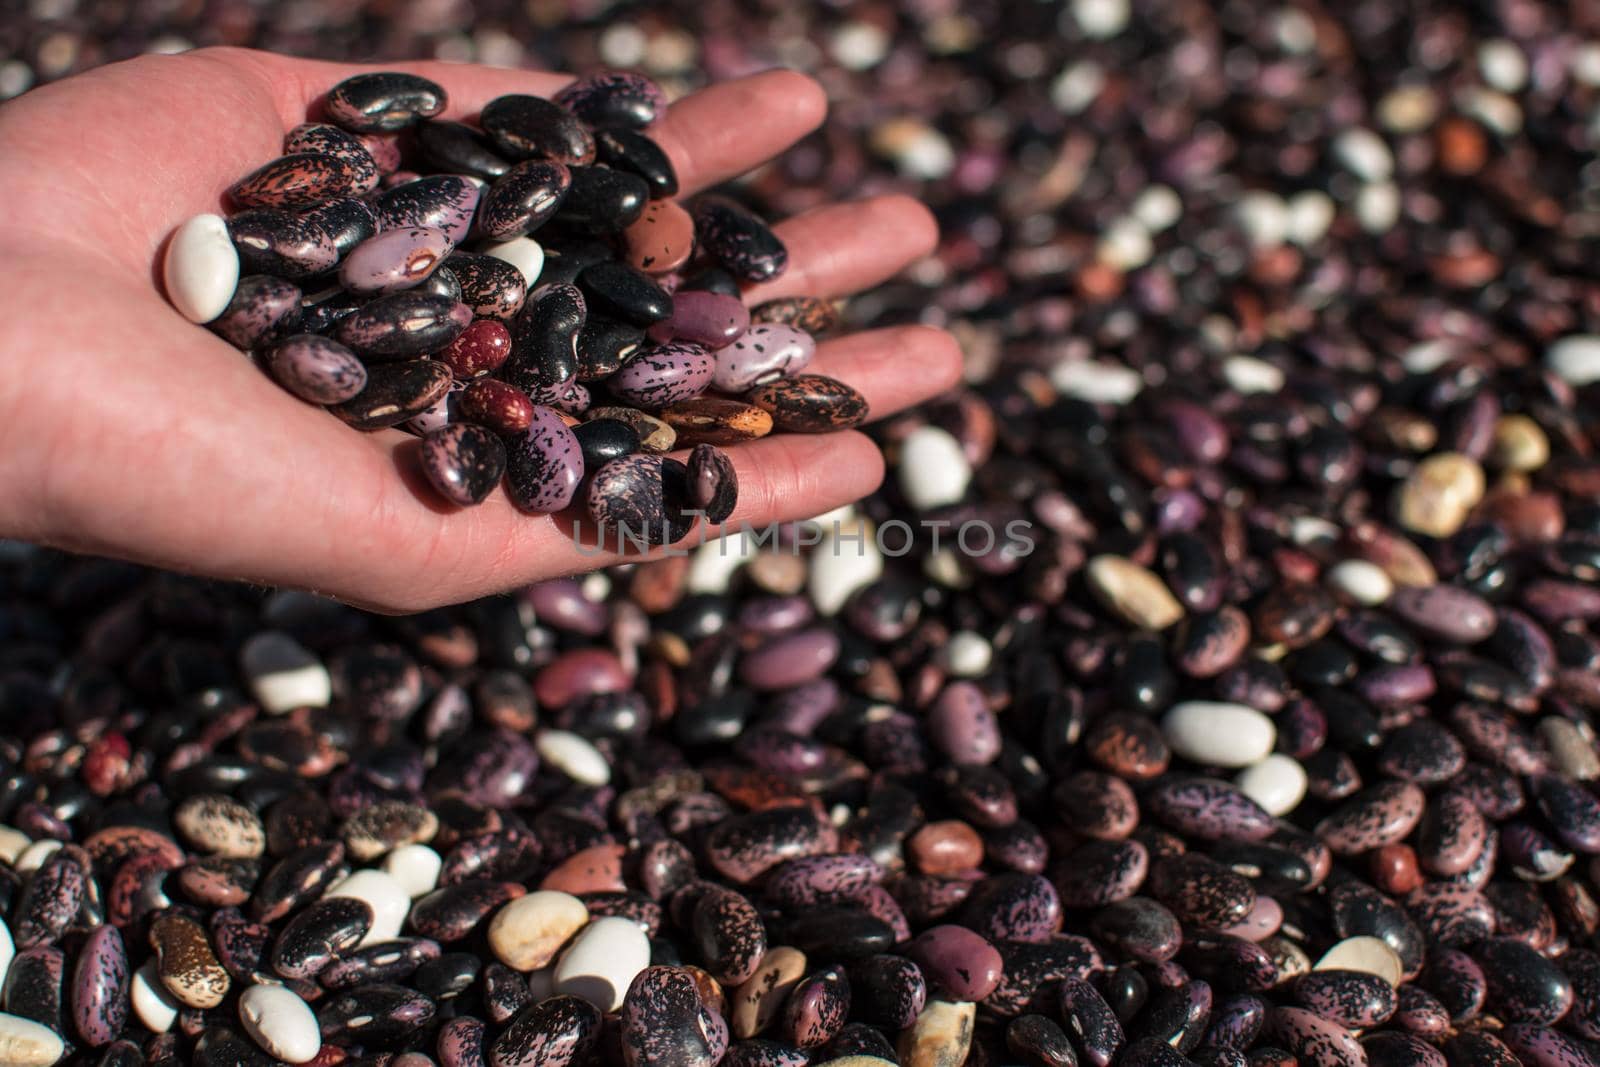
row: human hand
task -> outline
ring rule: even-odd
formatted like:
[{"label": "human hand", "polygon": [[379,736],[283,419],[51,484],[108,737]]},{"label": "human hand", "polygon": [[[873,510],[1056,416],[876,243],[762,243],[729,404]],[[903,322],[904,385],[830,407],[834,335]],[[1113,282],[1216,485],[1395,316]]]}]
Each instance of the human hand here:
[{"label": "human hand", "polygon": [[[614,562],[618,557],[584,552],[559,518],[523,514],[499,491],[475,509],[443,509],[417,486],[415,438],[397,430],[364,435],[285,392],[224,340],[182,318],[159,291],[159,253],[172,229],[196,213],[221,210],[224,189],[279,153],[285,131],[308,119],[323,92],[364,68],[234,49],[208,49],[177,56],[149,56],[97,69],[29,93],[0,109],[0,230],[7,251],[0,277],[8,313],[0,322],[0,535],[189,572],[311,589],[376,610],[416,611]],[[672,158],[684,197],[749,169],[783,150],[821,123],[826,104],[820,87],[800,74],[772,72],[714,86],[678,102],[650,133]],[[789,295],[839,296],[878,284],[933,247],[937,231],[926,208],[902,196],[818,208],[775,227],[790,251],[787,273],[746,293],[750,304]],[[741,485],[739,506],[725,525],[734,528],[813,516],[872,492],[883,475],[882,459],[870,439],[851,431],[822,435],[783,435],[728,449]],[[822,344],[810,369],[853,385],[879,419],[949,388],[958,377],[960,355],[949,335],[922,326],[861,333]],[[569,78],[554,74],[419,61],[382,66],[430,77],[450,93],[449,118],[471,117],[490,98],[511,92],[552,96]]]}]

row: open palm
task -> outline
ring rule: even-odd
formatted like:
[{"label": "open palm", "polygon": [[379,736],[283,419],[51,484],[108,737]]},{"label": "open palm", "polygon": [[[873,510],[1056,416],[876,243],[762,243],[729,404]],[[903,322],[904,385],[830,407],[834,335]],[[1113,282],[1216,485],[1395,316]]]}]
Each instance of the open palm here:
[{"label": "open palm", "polygon": [[[178,316],[161,295],[157,278],[161,244],[180,222],[198,212],[223,210],[222,193],[237,178],[280,153],[284,131],[309,117],[326,89],[362,68],[231,49],[210,49],[172,57],[152,56],[110,66],[34,91],[0,109],[0,290],[6,310],[0,325],[0,534],[215,576],[315,589],[374,609],[404,611],[455,602],[608,562],[575,546],[569,523],[517,511],[502,492],[464,512],[441,507],[419,486],[414,439],[396,430],[366,436],[287,394],[227,343]],[[773,72],[718,85],[679,101],[652,134],[673,159],[685,195],[751,169],[820,124],[826,103],[816,83],[795,73]],[[904,197],[822,207],[777,227],[791,253],[788,273],[748,292],[751,303],[786,295],[837,296],[877,284],[931,249],[936,231],[926,209]],[[729,522],[759,524],[814,515],[872,491],[882,474],[881,458],[867,437],[847,433],[769,438],[729,450],[739,475],[742,501]],[[812,369],[852,384],[880,418],[951,386],[960,356],[947,334],[906,326],[822,344]],[[384,66],[423,74],[449,90],[451,118],[471,118],[488,99],[510,92],[551,95],[568,80],[558,75],[419,61]]]}]

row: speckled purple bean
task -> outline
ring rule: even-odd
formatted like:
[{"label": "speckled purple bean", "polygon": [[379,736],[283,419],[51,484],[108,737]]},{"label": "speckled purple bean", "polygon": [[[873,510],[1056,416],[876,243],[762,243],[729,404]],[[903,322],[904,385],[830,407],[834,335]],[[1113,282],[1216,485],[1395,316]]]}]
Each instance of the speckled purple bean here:
[{"label": "speckled purple bean", "polygon": [[1463,588],[1447,585],[1403,586],[1395,591],[1385,604],[1386,609],[1405,621],[1442,640],[1463,644],[1471,644],[1486,639],[1493,631],[1498,621],[1495,609],[1481,597]]},{"label": "speckled purple bean", "polygon": [[881,883],[886,875],[884,868],[865,855],[849,853],[805,857],[788,861],[773,869],[762,890],[767,899],[781,908],[790,909],[802,908],[825,902],[833,903],[853,901],[868,887]]},{"label": "speckled purple bean", "polygon": [[1536,578],[1521,586],[1518,595],[1521,605],[1534,615],[1553,625],[1574,620],[1590,620],[1600,617],[1600,589],[1588,584],[1549,578]]},{"label": "speckled purple bean", "polygon": [[483,194],[477,210],[477,226],[482,235],[497,241],[504,241],[533,232],[555,215],[571,186],[571,174],[563,164],[545,160],[530,160],[518,164],[496,179]]},{"label": "speckled purple bean", "polygon": [[739,667],[740,678],[753,687],[763,690],[783,689],[814,680],[830,668],[839,654],[840,644],[838,635],[830,628],[815,627],[773,638],[741,659]]},{"label": "speckled purple bean", "polygon": [[693,211],[697,238],[706,251],[740,279],[753,282],[769,280],[782,274],[787,265],[787,251],[783,243],[766,223],[738,202],[719,196],[703,196],[697,202]]},{"label": "speckled purple bean", "polygon": [[1421,702],[1432,696],[1437,688],[1434,673],[1428,664],[1380,665],[1364,672],[1351,684],[1354,691],[1368,702],[1381,706],[1394,706]]},{"label": "speckled purple bean", "polygon": [[706,521],[719,525],[730,517],[738,499],[738,477],[732,462],[724,452],[709,444],[699,444],[694,447],[686,464],[688,503],[703,513]]},{"label": "speckled purple bean", "polygon": [[441,1026],[435,1044],[435,1050],[441,1067],[487,1067],[489,1061],[486,1057],[484,1047],[486,1027],[482,1020],[468,1016],[461,1016],[448,1021]]},{"label": "speckled purple bean", "polygon": [[49,856],[28,881],[13,914],[13,935],[16,948],[23,949],[50,944],[57,940],[76,917],[86,897],[88,886],[87,858],[78,849],[68,846]]},{"label": "speckled purple bean", "polygon": [[1062,905],[1054,885],[1044,876],[1007,872],[986,879],[977,886],[963,905],[961,923],[992,942],[1008,941],[1045,942],[1062,927]]},{"label": "speckled purple bean", "polygon": [[1486,1001],[1488,986],[1486,976],[1478,963],[1459,949],[1447,949],[1431,954],[1427,968],[1421,976],[1421,981],[1425,988],[1436,996],[1449,1012],[1451,1021],[1458,1024],[1470,1021],[1480,1013]]},{"label": "speckled purple bean", "polygon": [[1007,1050],[1027,1063],[1040,1063],[1057,1067],[1071,1067],[1078,1062],[1070,1038],[1062,1027],[1045,1015],[1035,1013],[1017,1017],[1005,1027],[1005,1042]]},{"label": "speckled purple bean", "polygon": [[1379,1031],[1363,1035],[1361,1042],[1369,1067],[1447,1067],[1448,1061],[1438,1049],[1412,1035],[1390,1031]]},{"label": "speckled purple bean", "polygon": [[851,1002],[851,985],[843,970],[830,968],[803,977],[795,985],[785,1003],[782,1015],[782,1033],[792,1044],[805,1049],[817,1048],[827,1043],[844,1025],[849,1015]]},{"label": "speckled purple bean", "polygon": [[915,962],[898,955],[875,955],[853,964],[850,970],[853,1008],[857,1017],[893,1030],[900,1030],[911,1025],[921,1012],[927,997],[927,984],[920,968]]},{"label": "speckled purple bean", "polygon": [[1242,920],[1253,908],[1256,894],[1251,883],[1231,870],[1203,855],[1190,853],[1154,861],[1147,884],[1150,893],[1184,922],[1212,928],[1224,928]]},{"label": "speckled purple bean", "polygon": [[720,982],[731,987],[744,981],[754,974],[767,947],[765,926],[759,913],[745,896],[722,886],[710,886],[698,898],[692,914],[692,934],[708,971]]},{"label": "speckled purple bean", "polygon": [[774,1040],[758,1038],[735,1043],[721,1062],[721,1067],[805,1067],[812,1062],[811,1056],[805,1051]]},{"label": "speckled purple bean", "polygon": [[945,686],[929,711],[926,728],[933,743],[955,763],[988,764],[1000,754],[1001,738],[998,721],[988,705],[987,697],[974,683],[957,680]]},{"label": "speckled purple bean", "polygon": [[1587,789],[1563,776],[1555,774],[1541,774],[1532,779],[1533,792],[1540,811],[1563,842],[1575,850],[1588,854],[1600,854],[1600,799]]},{"label": "speckled purple bean", "polygon": [[1378,758],[1378,768],[1392,777],[1426,786],[1439,784],[1448,781],[1461,771],[1466,761],[1466,750],[1451,731],[1433,719],[1419,719],[1391,732],[1385,739]]},{"label": "speckled purple bean", "polygon": [[492,256],[457,251],[448,258],[444,267],[454,274],[463,291],[462,300],[469,305],[477,316],[502,320],[514,320],[525,304],[528,291],[527,280],[515,265]]},{"label": "speckled purple bean", "polygon": [[1318,824],[1315,834],[1335,852],[1342,855],[1356,854],[1401,841],[1415,828],[1423,813],[1426,803],[1425,796],[1416,785],[1404,782],[1384,782],[1369,788],[1347,802]]},{"label": "speckled purple bean", "polygon": [[1146,796],[1143,806],[1151,815],[1181,834],[1205,840],[1227,840],[1260,841],[1270,836],[1276,829],[1275,821],[1269,813],[1232,784],[1216,779],[1193,777],[1172,777],[1158,782]]},{"label": "speckled purple bean", "polygon": [[1393,1024],[1413,1033],[1429,1036],[1443,1034],[1450,1026],[1449,1012],[1436,997],[1415,983],[1408,983],[1397,989],[1397,1007],[1392,1019]]},{"label": "speckled purple bean", "polygon": [[535,406],[533,417],[526,431],[507,442],[506,485],[512,500],[521,509],[536,513],[547,513],[561,510],[570,504],[584,475],[582,452],[576,436],[555,411],[549,407]]},{"label": "speckled purple bean", "polygon": [[1461,793],[1445,790],[1433,798],[1418,825],[1416,851],[1419,859],[1428,871],[1441,876],[1459,875],[1470,868],[1485,846],[1490,828],[1471,800]]},{"label": "speckled purple bean", "polygon": [[838,750],[824,742],[797,734],[763,722],[739,735],[734,744],[737,752],[755,768],[768,774],[804,776],[827,773],[845,758]]},{"label": "speckled purple bean", "polygon": [[702,1003],[693,974],[681,967],[653,966],[642,970],[634,979],[624,998],[620,1014],[620,1036],[624,1062],[630,1067],[669,1063],[692,1067],[712,1067],[718,1057],[718,1049],[708,1033],[708,1012]]},{"label": "speckled purple bean", "polygon": [[[1181,971],[1173,971],[1169,980],[1177,983],[1154,994],[1143,1012],[1130,1023],[1128,1037],[1132,1044],[1151,1039],[1158,1040],[1184,1053],[1194,1051],[1203,1037],[1211,1015],[1213,993],[1209,983],[1199,979],[1184,979]],[[1169,970],[1176,964],[1166,964]]]},{"label": "speckled purple bean", "polygon": [[530,384],[525,391],[533,404],[546,406],[568,414],[581,415],[592,405],[592,398],[588,389],[574,377],[547,384]]},{"label": "speckled purple bean", "polygon": [[654,124],[665,114],[668,104],[667,97],[655,83],[642,75],[626,71],[600,71],[575,80],[557,93],[554,100],[597,129],[618,126],[642,129]]},{"label": "speckled purple bean", "polygon": [[1527,1067],[1593,1067],[1597,1062],[1595,1055],[1572,1038],[1556,1030],[1525,1023],[1516,1023],[1500,1031],[1499,1037],[1522,1061]]},{"label": "speckled purple bean", "polygon": [[1493,933],[1495,929],[1494,909],[1480,892],[1468,886],[1435,882],[1423,885],[1404,898],[1405,907],[1431,945],[1443,946],[1472,944]]},{"label": "speckled purple bean", "polygon": [[883,885],[869,885],[856,900],[856,906],[889,927],[897,944],[909,941],[912,933],[910,923],[898,900]]},{"label": "speckled purple bean", "polygon": [[1101,993],[1084,978],[1068,975],[1060,984],[1060,1014],[1086,1061],[1093,1067],[1107,1067],[1124,1043],[1125,1037],[1122,1025]]},{"label": "speckled purple bean", "polygon": [[784,861],[837,851],[839,836],[833,825],[820,819],[806,807],[768,808],[724,820],[706,837],[705,856],[722,876],[740,884],[752,881]]},{"label": "speckled purple bean", "polygon": [[1293,993],[1300,1005],[1326,1019],[1349,1029],[1363,1029],[1380,1024],[1392,1016],[1397,1006],[1395,988],[1385,979],[1366,972],[1331,970],[1324,970],[1301,976],[1295,983]]},{"label": "speckled purple bean", "polygon": [[1548,688],[1554,678],[1558,662],[1554,647],[1547,632],[1530,615],[1516,608],[1502,606],[1498,610],[1498,626],[1486,644],[1486,650],[1498,660],[1504,663],[1519,675],[1537,692]]},{"label": "speckled purple bean", "polygon": [[608,462],[590,477],[586,503],[589,514],[599,528],[603,543],[619,551],[636,551],[639,544],[654,545],[674,543],[689,535],[696,519],[688,510],[685,466],[677,461],[657,455],[630,455]]},{"label": "speckled purple bean", "polygon": [[1510,714],[1487,705],[1463,701],[1452,708],[1448,717],[1451,729],[1474,755],[1493,766],[1521,775],[1541,774],[1548,768],[1548,758],[1544,751]]},{"label": "speckled purple bean", "polygon": [[799,373],[809,366],[815,354],[816,344],[812,336],[792,326],[777,324],[760,324],[751,327],[731,343],[725,342],[713,352],[715,367],[712,383],[715,388],[728,393],[742,393],[772,380]]},{"label": "speckled purple bean", "polygon": [[1571,1006],[1574,996],[1570,980],[1550,961],[1526,943],[1509,937],[1494,937],[1483,941],[1472,951],[1487,981],[1489,1007],[1504,1019],[1546,1025],[1552,1024],[1561,1018]]},{"label": "speckled purple bean", "polygon": [[121,933],[116,927],[101,925],[90,933],[80,949],[72,980],[72,1009],[76,1032],[88,1046],[97,1047],[109,1044],[120,1034],[127,1019],[129,1005],[128,994],[131,977],[128,958]]},{"label": "speckled purple bean", "polygon": [[1181,958],[1188,969],[1225,989],[1261,992],[1276,986],[1282,978],[1278,962],[1271,947],[1231,934],[1197,931],[1186,936]]},{"label": "speckled purple bean", "polygon": [[1452,783],[1452,787],[1468,796],[1486,817],[1496,821],[1510,819],[1526,808],[1526,796],[1518,778],[1503,768],[1489,766],[1479,763],[1469,763]]},{"label": "speckled purple bean", "polygon": [[1362,1047],[1350,1032],[1337,1024],[1303,1008],[1280,1007],[1274,1010],[1272,1022],[1274,1032],[1283,1045],[1309,1067],[1365,1067],[1366,1057]]},{"label": "speckled purple bean", "polygon": [[211,943],[217,960],[234,980],[243,981],[262,967],[273,937],[272,928],[263,923],[250,922],[235,909],[229,908],[216,912],[211,918],[209,931]]},{"label": "speckled purple bean", "polygon": [[658,409],[698,396],[711,384],[714,362],[709,351],[702,345],[687,342],[675,341],[644,348],[606,381],[607,389],[620,400],[647,409]]},{"label": "speckled purple bean", "polygon": [[289,281],[263,274],[242,277],[229,303],[220,316],[208,324],[209,328],[238,348],[247,351],[259,344],[288,332],[298,325],[301,313],[302,291]]},{"label": "speckled purple bean", "polygon": [[50,945],[38,945],[18,952],[7,972],[4,988],[4,1005],[7,1012],[43,1024],[60,1033],[66,1033],[65,1020],[63,1015],[64,979],[66,968],[65,954],[58,948]]},{"label": "speckled purple bean", "polygon": [[1158,1039],[1150,1038],[1131,1043],[1127,1047],[1121,1060],[1122,1067],[1199,1067],[1196,1063],[1168,1044]]},{"label": "speckled purple bean", "polygon": [[993,941],[1002,958],[1004,969],[1000,984],[984,1003],[985,1009],[1004,1017],[1011,1017],[1028,1010],[1054,1011],[1059,982],[1072,977],[1087,979],[1104,968],[1105,963],[1094,943],[1086,938],[1073,935],[1060,935],[1037,943]]},{"label": "speckled purple bean", "polygon": [[249,272],[294,280],[321,273],[334,266],[339,257],[339,249],[331,235],[291,212],[268,208],[239,212],[228,219],[228,231],[240,258],[241,268]]},{"label": "speckled purple bean", "polygon": [[1132,840],[1116,841],[1090,841],[1073,850],[1056,876],[1055,883],[1063,905],[1070,909],[1102,907],[1133,896],[1143,883],[1148,872],[1149,858],[1148,850],[1142,843]]},{"label": "speckled purple bean", "polygon": [[1522,1062],[1502,1041],[1485,1030],[1463,1030],[1445,1043],[1446,1060],[1453,1067],[1525,1067]]},{"label": "speckled purple bean", "polygon": [[417,900],[411,908],[410,924],[419,935],[444,943],[463,940],[498,907],[523,895],[526,890],[521,883],[480,878],[467,880],[439,888]]},{"label": "speckled purple bean", "polygon": [[1212,1020],[1203,1040],[1203,1045],[1241,1050],[1250,1049],[1264,1029],[1269,1010],[1265,1001],[1252,992],[1232,996],[1217,1006]]},{"label": "speckled purple bean", "polygon": [[506,881],[526,880],[532,876],[539,865],[543,849],[537,836],[525,830],[511,829],[481,834],[462,840],[445,855],[439,875],[439,885],[451,885],[477,878]]},{"label": "speckled purple bean", "polygon": [[1580,1036],[1590,1040],[1600,1040],[1600,954],[1588,949],[1573,949],[1560,958],[1556,963],[1567,976],[1574,992],[1573,1006],[1565,1021],[1566,1025]]},{"label": "speckled purple bean", "polygon": [[458,424],[433,431],[424,438],[420,451],[423,470],[433,487],[451,503],[464,507],[481,503],[499,483],[506,469],[506,450],[500,438],[485,428],[466,424]]},{"label": "speckled purple bean", "polygon": [[817,615],[810,598],[802,594],[764,596],[752,599],[739,608],[738,624],[758,634],[771,635],[794,630],[812,621]]},{"label": "speckled purple bean", "polygon": [[376,206],[380,229],[389,230],[410,227],[425,227],[443,230],[453,244],[460,245],[470,234],[480,195],[478,187],[463,177],[452,175],[439,175],[419,179],[391,188],[378,198]]},{"label": "speckled purple bean", "polygon": [[830,678],[820,678],[795,686],[773,696],[768,714],[763,721],[792,733],[806,735],[837,709],[841,696],[837,682]]}]

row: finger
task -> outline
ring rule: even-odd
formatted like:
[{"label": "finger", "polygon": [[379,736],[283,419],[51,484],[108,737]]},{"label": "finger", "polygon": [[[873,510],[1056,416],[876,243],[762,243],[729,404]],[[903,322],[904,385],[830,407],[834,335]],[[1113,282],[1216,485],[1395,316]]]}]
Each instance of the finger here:
[{"label": "finger", "polygon": [[[716,529],[700,524],[685,541],[643,554],[631,548],[626,554],[599,550],[594,543],[592,527],[584,531],[574,516],[530,516],[516,510],[500,492],[477,507],[441,517],[432,535],[413,546],[416,551],[382,563],[383,573],[364,576],[363,589],[344,594],[387,610],[412,610],[481,597],[555,575],[584,572],[602,566],[683,552],[727,532],[813,517],[866,496],[881,483],[884,467],[877,446],[858,432],[791,436],[766,439],[726,450],[739,482],[739,503],[729,520]],[[605,542],[615,548],[615,532]]]},{"label": "finger", "polygon": [[895,194],[851,203],[828,205],[784,221],[774,228],[789,250],[788,269],[775,280],[751,287],[745,294],[747,302],[753,304],[782,297],[808,295],[826,298],[845,295],[875,286],[934,249],[939,233],[931,213],[919,201]]},{"label": "finger", "polygon": [[[715,85],[673,103],[665,118],[647,132],[672,159],[684,195],[742,174],[779,153],[820,125],[826,113],[826,95],[817,83],[804,75],[777,69]],[[472,119],[491,98],[512,93],[552,96],[573,79],[569,75],[436,61],[377,64],[344,64],[240,52],[244,63],[283,71],[274,81],[285,126],[300,124],[334,84],[356,74],[378,70],[400,70],[431,79],[447,89],[449,104],[442,118]]]},{"label": "finger", "polygon": [[818,127],[826,116],[826,94],[813,79],[791,71],[775,70],[718,84],[688,96],[673,104],[666,119],[648,132],[669,155],[679,176],[680,194],[687,195],[729,179],[769,160]]},{"label": "finger", "polygon": [[729,520],[714,530],[711,536],[749,526],[806,519],[856,501],[876,490],[884,477],[884,461],[876,444],[860,433],[851,431],[817,435],[795,434],[767,438],[725,450],[733,462],[739,481],[739,502]]},{"label": "finger", "polygon": [[961,377],[962,354],[953,337],[945,331],[925,326],[902,326],[860,333],[823,344],[806,372],[821,374],[847,383],[863,395],[869,404],[869,417],[875,421],[939,395],[955,386]]}]

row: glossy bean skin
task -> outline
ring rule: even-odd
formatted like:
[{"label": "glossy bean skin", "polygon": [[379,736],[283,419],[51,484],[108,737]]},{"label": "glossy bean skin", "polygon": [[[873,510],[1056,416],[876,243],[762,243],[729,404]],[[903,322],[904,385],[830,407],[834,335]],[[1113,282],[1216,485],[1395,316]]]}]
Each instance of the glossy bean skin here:
[{"label": "glossy bean skin", "polygon": [[507,451],[507,485],[513,501],[524,510],[535,512],[557,511],[571,503],[584,474],[582,449],[572,431],[553,409],[535,404],[527,428],[512,440]]},{"label": "glossy bean skin", "polygon": [[428,118],[442,111],[447,101],[445,90],[429,79],[400,72],[376,72],[351,77],[339,83],[326,96],[322,106],[332,120],[348,129],[361,132],[389,131],[410,125],[422,118]]}]

